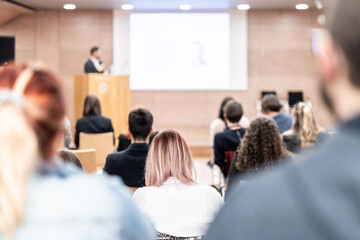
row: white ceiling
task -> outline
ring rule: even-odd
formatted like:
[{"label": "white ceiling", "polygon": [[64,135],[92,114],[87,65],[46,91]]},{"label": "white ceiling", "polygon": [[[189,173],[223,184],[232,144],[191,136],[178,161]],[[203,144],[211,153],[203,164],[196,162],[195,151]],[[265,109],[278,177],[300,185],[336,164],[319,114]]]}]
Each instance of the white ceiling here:
[{"label": "white ceiling", "polygon": [[301,3],[305,3],[309,4],[310,8],[315,8],[315,0],[14,0],[17,2],[36,9],[61,9],[65,3],[73,3],[77,5],[77,9],[119,9],[123,3],[130,3],[134,5],[136,10],[177,10],[179,5],[184,3],[193,5],[193,10],[221,10],[236,9],[236,6],[241,3],[245,3],[250,4],[251,8],[256,9],[268,8],[279,9],[294,9],[296,4]]}]

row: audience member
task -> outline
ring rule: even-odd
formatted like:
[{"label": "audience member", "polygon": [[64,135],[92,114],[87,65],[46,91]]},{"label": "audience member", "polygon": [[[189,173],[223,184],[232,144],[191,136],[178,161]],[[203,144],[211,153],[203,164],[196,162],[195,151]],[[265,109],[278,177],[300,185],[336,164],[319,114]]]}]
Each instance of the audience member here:
[{"label": "audience member", "polygon": [[23,101],[21,97],[9,92],[0,91],[0,96],[0,180],[0,239],[11,239],[17,229],[21,224],[25,217],[26,211],[26,185],[35,165],[36,161],[38,147],[35,133],[29,124],[27,118],[23,112]]},{"label": "audience member", "polygon": [[280,133],[283,133],[291,129],[293,123],[293,119],[291,115],[292,114],[281,112],[282,106],[281,102],[280,101],[275,95],[271,94],[264,96],[261,103],[261,108],[262,114],[273,118],[277,125]]},{"label": "audience member", "polygon": [[80,132],[89,133],[99,133],[114,132],[111,120],[101,115],[101,109],[100,102],[97,96],[93,94],[90,94],[85,98],[83,114],[83,117],[77,120],[75,134],[75,144],[78,149],[79,145],[79,140]]},{"label": "audience member", "polygon": [[[210,138],[210,146],[214,147],[214,139],[216,134],[224,131],[227,127],[226,128],[226,123],[224,117],[224,108],[227,103],[232,100],[235,100],[231,97],[228,97],[224,98],[220,106],[220,108],[218,118],[214,119],[212,122],[211,121],[209,134]],[[248,127],[250,124],[250,122],[247,117],[243,115],[240,120],[239,123],[239,125],[243,128],[248,128]]]},{"label": "audience member", "polygon": [[223,201],[219,193],[213,187],[200,185],[195,182],[195,170],[194,165],[190,151],[186,143],[179,133],[173,130],[167,130],[159,133],[155,138],[150,148],[148,158],[146,164],[146,171],[145,175],[146,187],[137,189],[133,197],[145,214],[153,221],[158,232],[158,239],[201,239],[200,237],[204,235],[215,214],[222,205]]},{"label": "audience member", "polygon": [[359,210],[360,194],[360,177],[359,173],[360,165],[360,73],[360,34],[358,30],[359,23],[360,1],[346,0],[337,0],[334,8],[330,8],[331,13],[327,18],[329,33],[317,33],[313,38],[314,52],[318,68],[321,93],[325,102],[336,118],[340,120],[341,126],[338,133],[321,146],[297,163],[271,173],[237,189],[231,196],[229,200],[216,219],[208,234],[207,240],[217,239],[224,240],[238,238],[255,240],[260,239],[290,239],[294,240],[313,239],[356,239],[360,234],[360,214]]},{"label": "audience member", "polygon": [[153,117],[149,110],[143,108],[139,108],[130,112],[128,119],[129,124],[129,128],[131,135],[131,145],[125,150],[117,153],[109,154],[106,160],[104,171],[112,175],[117,175],[121,177],[125,184],[130,187],[141,187],[145,186],[145,180],[144,176],[145,164],[149,148],[148,140],[150,132],[152,128],[153,121]]},{"label": "audience member", "polygon": [[[11,152],[6,158],[2,158],[5,166],[0,166],[1,171],[8,169],[11,170],[2,172],[1,179],[8,178],[7,186],[12,190],[7,192],[9,198],[0,206],[10,213],[6,215],[15,221],[5,221],[10,227],[17,227],[13,237],[17,239],[110,239],[118,238],[125,239],[153,239],[154,235],[151,225],[147,219],[143,217],[132,202],[119,180],[105,175],[96,175],[90,176],[68,164],[63,164],[56,156],[57,147],[62,139],[63,120],[65,113],[65,108],[62,87],[58,78],[47,70],[39,69],[32,70],[24,65],[8,65],[0,70],[0,89],[13,89],[12,95],[23,93],[25,100],[24,106],[30,122],[36,134],[39,147],[38,161],[31,181],[25,183],[27,172],[34,167],[31,163],[32,150],[37,148],[26,137],[26,144],[30,146],[22,146],[23,136],[0,146],[6,146],[8,151],[1,151],[1,155]],[[11,130],[18,127],[11,122],[2,127]],[[27,192],[25,208],[21,205]],[[9,174],[14,173],[11,180]],[[1,194],[1,202],[5,195]],[[21,146],[25,149],[18,149]],[[27,190],[23,191],[26,185]],[[23,222],[19,224],[22,218]]]},{"label": "audience member", "polygon": [[320,141],[324,138],[326,138],[324,129],[319,126],[316,121],[313,112],[311,108],[304,103],[300,102],[294,106],[293,112],[294,122],[292,129],[284,133],[283,140],[288,150],[294,153],[299,153],[305,150],[311,149]]},{"label": "audience member", "polygon": [[87,73],[103,73],[105,69],[104,70],[104,66],[100,59],[100,51],[99,47],[93,47],[92,49],[91,47],[90,54],[91,56],[87,61],[84,66],[84,72]]},{"label": "audience member", "polygon": [[214,149],[214,163],[219,166],[223,174],[226,178],[235,152],[242,139],[245,134],[246,130],[239,125],[239,121],[243,114],[242,106],[239,102],[232,100],[225,105],[224,110],[224,117],[227,127],[227,129],[223,132],[215,134]]},{"label": "audience member", "polygon": [[[118,145],[117,150],[118,152],[122,151],[126,149],[130,146],[131,142],[131,134],[129,128],[129,123],[127,123],[127,126],[124,132],[119,135],[118,140]],[[152,128],[150,132],[149,143],[150,144],[158,132],[158,131],[155,132],[153,128]],[[132,107],[132,111],[133,110],[141,108],[147,108],[142,105],[136,105]]]},{"label": "audience member", "polygon": [[58,153],[61,159],[66,163],[70,163],[76,166],[81,169],[82,169],[82,166],[80,161],[76,154],[68,150],[64,149],[62,150],[58,150]]},{"label": "audience member", "polygon": [[275,122],[270,117],[259,117],[252,121],[248,129],[242,142],[239,146],[233,160],[228,177],[227,192],[226,198],[228,198],[228,194],[233,186],[237,186],[240,181],[247,180],[249,176],[260,171],[274,166],[284,161],[289,158],[289,155],[282,140]]}]

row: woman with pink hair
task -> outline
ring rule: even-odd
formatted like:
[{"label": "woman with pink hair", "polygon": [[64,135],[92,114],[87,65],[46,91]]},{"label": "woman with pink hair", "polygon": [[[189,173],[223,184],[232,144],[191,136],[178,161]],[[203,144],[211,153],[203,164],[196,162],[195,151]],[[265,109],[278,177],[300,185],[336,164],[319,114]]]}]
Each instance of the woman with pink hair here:
[{"label": "woman with pink hair", "polygon": [[159,133],[154,139],[149,151],[145,171],[145,177],[146,187],[138,189],[132,197],[142,210],[153,222],[158,233],[158,239],[201,239],[218,210],[223,205],[223,200],[219,193],[212,187],[198,184],[195,180],[196,175],[193,160],[189,149],[185,141],[178,132],[171,130],[166,130]]}]

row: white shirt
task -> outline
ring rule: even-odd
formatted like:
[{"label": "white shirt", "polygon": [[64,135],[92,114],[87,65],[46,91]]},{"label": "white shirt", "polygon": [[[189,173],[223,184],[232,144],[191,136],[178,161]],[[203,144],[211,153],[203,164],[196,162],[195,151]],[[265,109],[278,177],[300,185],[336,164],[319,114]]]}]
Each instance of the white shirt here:
[{"label": "white shirt", "polygon": [[90,58],[90,59],[93,63],[98,72],[102,72],[102,67],[101,69],[100,61],[97,59],[93,57]]},{"label": "white shirt", "polygon": [[157,231],[174,236],[183,237],[199,236],[204,235],[212,222],[217,212],[223,204],[223,200],[219,193],[212,187],[198,184],[194,185],[190,185],[184,184],[170,177],[161,187],[148,187],[140,188],[134,193],[133,198],[140,208],[153,222]]}]

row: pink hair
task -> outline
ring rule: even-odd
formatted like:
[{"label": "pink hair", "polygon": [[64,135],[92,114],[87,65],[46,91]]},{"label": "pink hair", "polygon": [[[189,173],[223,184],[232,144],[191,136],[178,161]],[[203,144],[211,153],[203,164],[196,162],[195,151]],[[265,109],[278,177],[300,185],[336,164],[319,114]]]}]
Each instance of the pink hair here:
[{"label": "pink hair", "polygon": [[149,151],[146,163],[145,178],[146,186],[161,186],[170,176],[185,184],[195,184],[195,178],[196,174],[191,153],[185,141],[177,131],[173,130],[164,130],[157,135],[152,142]]}]

